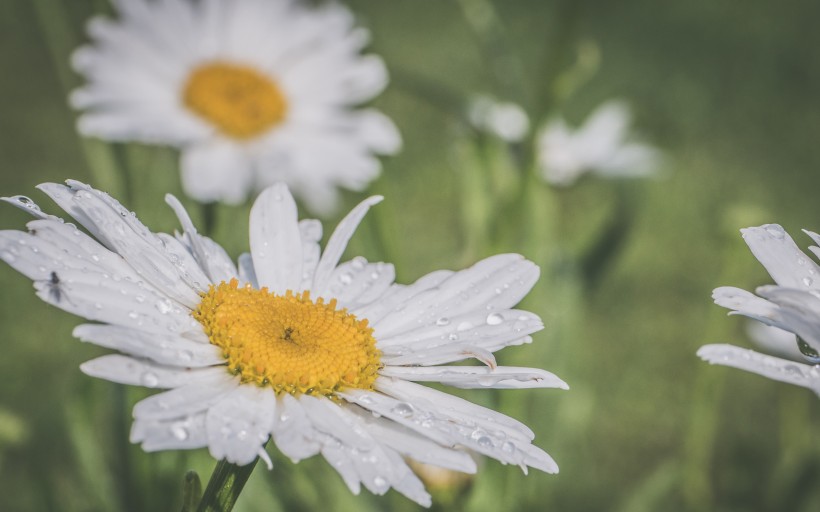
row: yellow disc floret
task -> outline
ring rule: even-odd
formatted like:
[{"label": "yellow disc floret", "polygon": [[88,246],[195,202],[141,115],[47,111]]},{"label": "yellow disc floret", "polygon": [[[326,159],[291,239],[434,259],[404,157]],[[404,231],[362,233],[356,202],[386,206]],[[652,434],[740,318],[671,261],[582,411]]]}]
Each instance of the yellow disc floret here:
[{"label": "yellow disc floret", "polygon": [[326,303],[321,297],[312,302],[308,292],[294,293],[289,290],[283,295],[269,293],[266,288],[239,287],[236,279],[211,286],[193,315],[202,325],[212,344],[221,348],[230,372],[240,376],[243,382],[253,382],[261,386],[270,386],[278,393],[321,395],[332,397],[335,392],[345,388],[372,389],[380,366],[380,355],[367,320],[359,320],[345,309],[337,309],[335,298]]},{"label": "yellow disc floret", "polygon": [[284,96],[279,87],[271,79],[250,67],[223,62],[212,62],[194,69],[183,88],[183,103],[191,110],[216,126],[224,134],[235,139],[250,139],[263,133],[283,121],[287,111],[287,104]]}]

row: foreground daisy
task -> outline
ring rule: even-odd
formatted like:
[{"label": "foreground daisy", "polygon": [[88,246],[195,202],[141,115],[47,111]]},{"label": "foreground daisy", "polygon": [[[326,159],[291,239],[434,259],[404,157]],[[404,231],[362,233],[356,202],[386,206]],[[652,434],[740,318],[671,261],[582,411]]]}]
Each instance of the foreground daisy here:
[{"label": "foreground daisy", "polygon": [[114,3],[120,19],[92,18],[87,27],[93,44],[78,49],[72,58],[75,69],[89,81],[71,95],[71,105],[84,111],[77,126],[83,134],[113,141],[134,141],[180,147],[183,185],[187,194],[200,201],[242,202],[250,192],[280,181],[285,182],[315,211],[324,213],[334,209],[337,186],[360,191],[380,172],[380,162],[373,154],[395,154],[402,142],[392,122],[374,109],[350,110],[378,94],[388,82],[383,62],[377,56],[358,54],[368,42],[367,31],[355,27],[351,12],[334,2],[312,10],[293,0],[119,0]]},{"label": "foreground daisy", "polygon": [[[42,211],[27,197],[6,198],[39,218],[28,224],[29,232],[0,231],[0,258],[34,281],[38,296],[50,304],[98,323],[78,326],[73,333],[80,339],[122,352],[94,359],[80,366],[86,374],[122,383],[170,390],[136,403],[131,438],[147,451],[207,447],[214,457],[245,466],[261,456],[271,466],[264,447],[270,436],[279,449],[295,461],[321,453],[355,494],[362,485],[380,495],[392,487],[424,506],[431,499],[402,457],[468,473],[477,470],[469,452],[476,452],[506,463],[557,473],[558,467],[546,453],[532,444],[533,431],[512,418],[415,382],[435,382],[462,388],[568,388],[559,378],[541,369],[497,366],[493,353],[507,346],[528,343],[543,324],[535,314],[511,308],[525,296],[538,278],[539,268],[519,255],[507,254],[486,258],[465,271],[434,271],[410,285],[393,284],[394,270],[391,264],[371,263],[360,257],[339,264],[348,241],[368,209],[382,198],[368,198],[343,219],[320,252],[321,224],[314,220],[298,221],[296,207],[287,187],[279,183],[263,191],[252,208],[250,222],[250,253],[240,256],[237,268],[218,244],[198,234],[185,210],[173,196],[166,196],[184,230],[175,236],[151,232],[113,198],[82,183],[69,181],[67,186],[46,183],[38,187],[92,234],[94,238]],[[445,365],[472,358],[484,366]]]},{"label": "foreground daisy", "polygon": [[[741,230],[744,239],[753,253],[766,269],[777,285],[757,287],[756,295],[744,290],[732,287],[722,287],[714,290],[713,297],[717,304],[765,324],[793,334],[791,341],[796,344],[801,356],[799,361],[764,354],[726,344],[707,345],[700,348],[697,355],[711,363],[735,367],[776,380],[808,388],[820,395],[820,310],[820,267],[810,257],[803,253],[780,225],[770,224]],[[820,244],[820,235],[805,231],[816,243]],[[778,335],[776,343],[783,343],[790,338]],[[820,248],[813,246],[809,248],[816,255],[820,254]]]},{"label": "foreground daisy", "polygon": [[615,101],[609,101],[601,105],[590,115],[582,126],[575,130],[570,129],[562,118],[552,121],[543,128],[537,139],[538,159],[543,178],[550,184],[558,186],[571,186],[583,175],[589,173],[611,178],[628,177],[643,177],[655,173],[660,163],[660,153],[649,145],[628,141],[631,118],[630,110],[623,104]]}]

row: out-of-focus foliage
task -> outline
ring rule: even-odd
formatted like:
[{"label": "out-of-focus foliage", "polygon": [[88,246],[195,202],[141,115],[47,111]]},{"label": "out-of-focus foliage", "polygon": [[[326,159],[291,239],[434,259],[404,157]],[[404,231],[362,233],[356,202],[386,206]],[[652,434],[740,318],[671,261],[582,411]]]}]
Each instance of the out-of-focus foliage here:
[{"label": "out-of-focus foliage", "polygon": [[[500,358],[501,363],[546,367],[571,384],[569,393],[523,390],[500,395],[464,392],[464,396],[526,421],[562,469],[560,475],[521,475],[519,469],[484,460],[475,479],[434,496],[437,506],[481,510],[783,510],[806,511],[820,509],[820,406],[811,392],[701,362],[693,353],[704,342],[747,344],[742,322],[711,303],[710,290],[725,283],[750,289],[770,281],[741,241],[736,229],[765,222],[780,222],[790,231],[820,228],[816,194],[820,187],[820,34],[815,29],[820,5],[810,1],[765,2],[624,0],[615,2],[518,0],[493,2],[502,26],[503,46],[486,44],[465,19],[462,2],[430,0],[356,0],[348,3],[374,35],[371,48],[386,60],[393,81],[375,103],[399,125],[406,145],[370,190],[388,197],[366,221],[350,252],[396,262],[399,282],[408,282],[435,268],[464,266],[493,252],[545,252],[519,243],[543,227],[568,254],[584,253],[605,262],[588,282],[567,278],[583,271],[581,259],[554,257],[525,306],[541,315],[547,325],[532,344]],[[71,339],[71,328],[80,321],[38,302],[28,280],[0,266],[0,322],[3,340],[0,368],[0,510],[179,510],[185,469],[194,468],[206,482],[214,463],[205,452],[148,454],[126,445],[131,404],[148,393],[93,380],[79,373],[78,364],[103,351]],[[82,24],[92,13],[111,10],[104,0],[4,0],[0,10],[0,195],[35,194],[33,186],[43,181],[92,180],[88,159],[109,159],[129,171],[127,184],[114,192],[154,230],[171,231],[177,226],[163,202],[164,191],[181,194],[173,151],[128,145],[109,149],[77,137],[64,92],[80,80],[69,71],[66,57],[82,39]],[[667,155],[666,179],[616,182],[584,178],[575,187],[555,194],[549,218],[522,218],[520,227],[508,221],[490,244],[470,244],[462,225],[465,173],[483,172],[464,156],[466,102],[479,93],[522,105],[536,127],[548,109],[577,123],[607,98],[622,98],[632,106],[638,131]],[[416,506],[391,492],[388,497],[352,496],[322,460],[309,460],[294,466],[279,455],[272,473],[257,468],[236,510],[337,510],[411,510]],[[568,97],[548,84],[591,44],[600,55],[600,68]],[[213,236],[236,255],[245,250],[247,207],[220,208]],[[28,217],[5,205],[0,216],[1,229],[21,229]],[[612,242],[588,251],[609,229],[617,232]],[[491,53],[498,49],[515,58],[501,61]],[[361,196],[347,193],[345,203],[353,205]]]}]

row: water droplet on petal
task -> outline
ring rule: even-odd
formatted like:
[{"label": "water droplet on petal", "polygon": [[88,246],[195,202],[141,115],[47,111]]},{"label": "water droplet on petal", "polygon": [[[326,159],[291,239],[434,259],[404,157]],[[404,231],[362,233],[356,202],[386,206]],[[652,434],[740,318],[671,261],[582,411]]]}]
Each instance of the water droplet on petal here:
[{"label": "water droplet on petal", "polygon": [[185,422],[177,422],[171,425],[170,430],[173,437],[178,440],[183,441],[189,437],[189,433]]},{"label": "water droplet on petal", "polygon": [[479,446],[486,448],[491,448],[495,445],[494,444],[491,438],[487,436],[481,436],[476,441]]},{"label": "water droplet on petal", "polygon": [[820,363],[820,353],[804,340],[797,336],[797,342],[798,348],[805,358],[807,360],[813,364],[817,364]]},{"label": "water droplet on petal", "polygon": [[146,387],[152,388],[157,386],[159,382],[158,376],[152,372],[146,372],[141,375],[141,383]]},{"label": "water droplet on petal", "polygon": [[240,430],[236,435],[237,439],[241,441],[246,439],[248,436],[248,432],[245,430]]},{"label": "water droplet on petal", "polygon": [[169,313],[172,309],[172,305],[169,299],[161,299],[155,304],[156,308],[161,314],[165,314]]},{"label": "water droplet on petal", "polygon": [[770,234],[773,237],[777,239],[783,239],[785,236],[784,230],[779,226],[770,226],[765,228],[766,232]]},{"label": "water droplet on petal", "polygon": [[132,319],[137,319],[139,315],[138,314],[136,311],[131,311],[128,313],[128,317]]},{"label": "water droplet on petal", "polygon": [[414,412],[414,408],[411,404],[404,402],[400,402],[391,409],[393,413],[401,417],[406,418],[412,416]]},{"label": "water droplet on petal", "polygon": [[193,358],[193,352],[189,350],[183,350],[178,353],[180,359],[185,362],[190,362]]},{"label": "water droplet on petal", "polygon": [[353,280],[352,275],[349,273],[344,273],[340,275],[339,280],[342,283],[346,285],[351,284]]},{"label": "water droplet on petal", "polygon": [[486,318],[486,323],[489,325],[498,325],[502,323],[503,323],[504,319],[503,318],[500,314],[496,313],[490,313]]},{"label": "water droplet on petal", "polygon": [[813,283],[813,279],[810,277],[804,277],[803,279],[802,277],[802,282],[805,286],[810,287],[812,284]]},{"label": "water droplet on petal", "polygon": [[459,339],[459,338],[458,334],[454,333],[452,333],[448,335],[448,339],[451,341],[455,341]]},{"label": "water droplet on petal", "polygon": [[510,441],[507,441],[502,444],[501,450],[506,453],[510,454],[514,453],[516,449],[514,444]]},{"label": "water droplet on petal", "polygon": [[445,317],[442,317],[437,320],[436,321],[436,325],[441,326],[445,326],[449,324],[450,322],[449,318]]},{"label": "water droplet on petal", "polygon": [[387,485],[387,481],[382,477],[378,476],[373,479],[373,481],[374,485],[379,488],[383,487]]}]

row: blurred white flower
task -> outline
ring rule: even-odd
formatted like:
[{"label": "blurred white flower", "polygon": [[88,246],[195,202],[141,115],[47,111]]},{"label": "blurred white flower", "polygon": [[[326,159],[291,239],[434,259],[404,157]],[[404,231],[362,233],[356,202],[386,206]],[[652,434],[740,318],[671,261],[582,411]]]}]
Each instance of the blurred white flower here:
[{"label": "blurred white flower", "polygon": [[[541,369],[497,366],[494,351],[528,342],[544,326],[536,314],[512,308],[527,294],[539,277],[539,267],[515,253],[492,256],[461,272],[442,270],[426,275],[410,285],[394,284],[394,266],[358,258],[338,263],[352,235],[369,208],[382,197],[367,198],[341,221],[321,252],[322,224],[312,219],[299,221],[295,201],[283,183],[262,191],[250,213],[250,253],[239,256],[238,267],[215,241],[198,234],[184,208],[174,196],[166,196],[184,229],[175,236],[150,231],[115,199],[82,183],[69,180],[68,185],[44,184],[39,187],[93,236],[43,211],[23,195],[4,199],[36,216],[28,231],[0,231],[0,258],[33,281],[40,299],[97,323],[78,326],[73,333],[79,339],[121,352],[88,361],[80,367],[88,375],[130,385],[170,389],[140,401],[134,406],[131,439],[148,451],[207,447],[213,457],[245,466],[259,457],[271,463],[264,447],[269,438],[294,462],[321,453],[355,494],[362,486],[379,495],[392,488],[429,507],[430,497],[403,457],[467,473],[477,471],[470,450],[512,465],[555,473],[559,468],[548,454],[531,443],[535,434],[519,421],[420,383],[430,382],[462,388],[568,388],[561,379]],[[448,365],[473,358],[485,366]]]},{"label": "blurred white flower", "polygon": [[73,66],[89,83],[71,93],[71,105],[84,111],[77,124],[81,133],[107,140],[171,145],[181,148],[182,184],[187,194],[200,201],[243,202],[251,192],[280,181],[286,182],[315,212],[330,213],[336,205],[337,187],[362,190],[380,173],[381,164],[374,154],[393,154],[401,148],[401,138],[393,123],[376,109],[352,109],[383,91],[389,78],[380,57],[359,55],[369,38],[367,30],[355,27],[351,11],[334,2],[314,9],[292,0],[117,0],[118,21],[96,17],[86,27],[93,44],[79,48],[73,55]]},{"label": "blurred white flower", "polygon": [[[820,299],[820,267],[800,249],[780,225],[773,224],[741,229],[744,239],[752,252],[766,269],[776,284],[758,287],[755,294],[733,287],[721,287],[714,290],[713,295],[716,304],[730,309],[734,312],[795,335],[791,339],[799,350],[800,361],[791,360],[793,352],[784,354],[788,359],[762,354],[730,345],[720,344],[703,346],[698,352],[698,356],[711,363],[735,367],[759,374],[772,379],[808,388],[820,395]],[[820,244],[820,235],[805,230],[815,243]],[[810,250],[816,255],[820,255],[820,248],[811,245]],[[780,334],[778,343],[788,343],[786,335]]]},{"label": "blurred white flower", "polygon": [[631,119],[631,115],[627,106],[617,101],[608,101],[597,108],[577,130],[571,130],[563,119],[554,120],[546,124],[541,130],[537,140],[538,161],[543,177],[548,183],[558,186],[571,186],[583,175],[588,173],[610,178],[644,177],[655,173],[660,163],[660,152],[649,145],[628,141]]},{"label": "blurred white flower", "polygon": [[519,142],[528,134],[530,125],[528,116],[520,106],[514,103],[497,101],[490,97],[481,95],[474,98],[469,104],[468,117],[470,122],[475,128],[494,135],[504,141],[513,143]]}]

